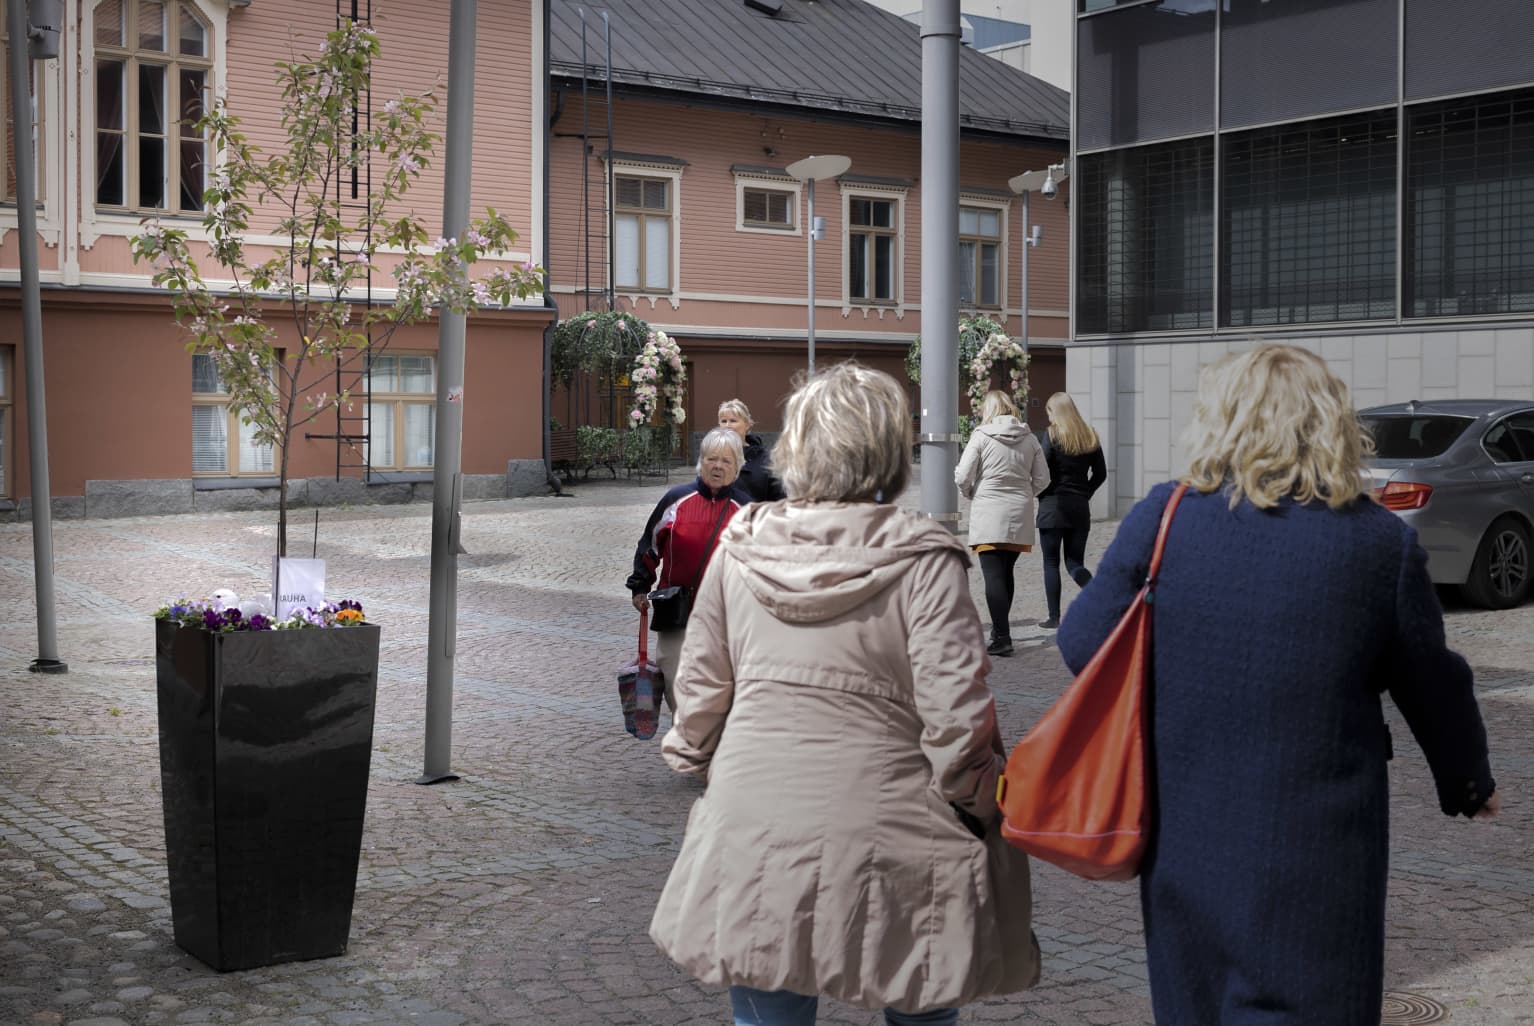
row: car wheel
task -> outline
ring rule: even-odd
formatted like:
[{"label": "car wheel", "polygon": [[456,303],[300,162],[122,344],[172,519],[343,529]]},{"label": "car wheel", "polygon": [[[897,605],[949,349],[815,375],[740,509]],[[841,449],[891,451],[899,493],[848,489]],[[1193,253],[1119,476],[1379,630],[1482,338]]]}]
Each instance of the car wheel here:
[{"label": "car wheel", "polygon": [[1534,578],[1531,574],[1531,547],[1529,531],[1519,520],[1505,518],[1495,522],[1483,537],[1473,562],[1469,578],[1464,587],[1465,596],[1474,604],[1491,609],[1506,609],[1520,604],[1528,595]]}]

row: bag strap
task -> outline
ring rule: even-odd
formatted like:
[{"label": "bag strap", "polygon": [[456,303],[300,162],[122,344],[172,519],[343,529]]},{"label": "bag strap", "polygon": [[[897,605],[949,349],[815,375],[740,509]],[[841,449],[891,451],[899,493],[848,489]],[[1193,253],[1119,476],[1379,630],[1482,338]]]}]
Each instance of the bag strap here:
[{"label": "bag strap", "polygon": [[706,546],[704,553],[689,589],[689,595],[695,594],[700,583],[702,575],[722,527],[723,522],[729,510],[729,500],[726,496],[723,500],[724,505],[715,524],[714,529]]},{"label": "bag strap", "polygon": [[648,605],[640,610],[638,660],[641,667],[648,661],[647,641],[648,625]]},{"label": "bag strap", "polygon": [[1188,488],[1187,483],[1179,483],[1170,497],[1163,511],[1149,567],[1145,586],[1149,590],[1153,590],[1163,558],[1165,544],[1173,516],[1180,501]]}]

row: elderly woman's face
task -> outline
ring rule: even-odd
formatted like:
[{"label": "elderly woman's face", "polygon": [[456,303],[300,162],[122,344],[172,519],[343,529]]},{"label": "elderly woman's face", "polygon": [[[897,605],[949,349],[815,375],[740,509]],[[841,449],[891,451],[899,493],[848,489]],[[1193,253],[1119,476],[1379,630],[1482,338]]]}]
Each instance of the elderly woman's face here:
[{"label": "elderly woman's face", "polygon": [[740,469],[732,449],[717,447],[703,455],[701,474],[704,483],[716,491],[736,481]]},{"label": "elderly woman's face", "polygon": [[733,410],[723,409],[718,413],[718,426],[735,431],[743,440],[752,425]]}]

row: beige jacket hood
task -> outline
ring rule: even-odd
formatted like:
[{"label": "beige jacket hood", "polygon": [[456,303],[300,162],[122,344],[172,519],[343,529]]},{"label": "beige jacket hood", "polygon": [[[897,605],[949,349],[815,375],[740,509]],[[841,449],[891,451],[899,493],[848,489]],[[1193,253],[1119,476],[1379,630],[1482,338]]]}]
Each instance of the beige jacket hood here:
[{"label": "beige jacket hood", "polygon": [[[1030,987],[1038,973],[1027,859],[999,838],[994,790],[1003,759],[980,622],[969,592],[966,550],[943,527],[892,505],[788,502],[749,505],[732,519],[698,590],[675,681],[677,714],[662,751],[674,770],[706,776],[707,790],[693,805],[683,844],[652,919],[651,936],[665,954],[705,983],[826,995],[865,1007],[920,1011]],[[954,804],[990,826],[979,840],[959,821]]]}]

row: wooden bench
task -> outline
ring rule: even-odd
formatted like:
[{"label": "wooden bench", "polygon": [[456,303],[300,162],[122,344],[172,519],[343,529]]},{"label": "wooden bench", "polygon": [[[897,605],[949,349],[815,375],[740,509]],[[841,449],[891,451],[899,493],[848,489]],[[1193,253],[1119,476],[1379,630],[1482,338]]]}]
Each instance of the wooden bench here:
[{"label": "wooden bench", "polygon": [[550,430],[549,441],[549,456],[551,469],[569,483],[574,481],[579,468],[579,452],[574,429]]}]

